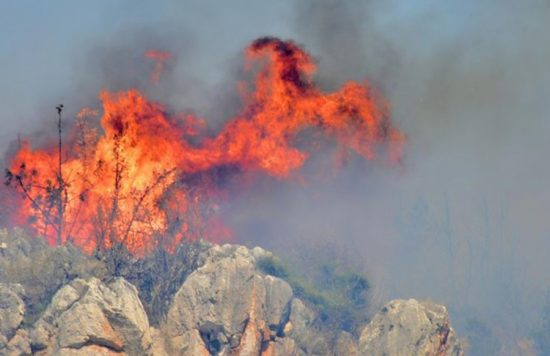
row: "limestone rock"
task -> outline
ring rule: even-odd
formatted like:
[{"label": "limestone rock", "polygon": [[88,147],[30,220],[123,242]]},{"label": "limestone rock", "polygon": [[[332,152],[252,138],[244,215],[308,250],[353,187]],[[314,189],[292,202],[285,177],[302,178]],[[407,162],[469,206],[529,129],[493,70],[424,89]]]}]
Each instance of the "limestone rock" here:
[{"label": "limestone rock", "polygon": [[353,337],[350,333],[344,331],[339,334],[336,342],[335,349],[335,353],[336,355],[359,356],[356,343]]},{"label": "limestone rock", "polygon": [[207,352],[221,354],[259,355],[262,348],[280,333],[287,321],[292,295],[292,291],[288,283],[276,277],[265,275],[256,269],[256,263],[258,259],[270,254],[259,248],[250,250],[242,246],[225,245],[211,247],[205,255],[203,265],[190,275],[176,294],[167,316],[167,321],[164,329],[173,353],[199,353]]},{"label": "limestone rock", "polygon": [[24,294],[23,288],[17,284],[0,284],[0,354],[4,355],[15,356],[30,355],[31,351],[27,332],[19,328],[24,319],[26,307],[22,298]]},{"label": "limestone rock", "polygon": [[120,277],[106,284],[95,278],[74,280],[57,291],[48,307],[28,331],[22,327],[25,316],[24,292],[18,284],[0,284],[0,355],[19,356],[33,355],[42,356],[134,355],[163,356],[169,355],[264,356],[348,355],[435,355],[458,356],[463,355],[462,347],[451,327],[447,311],[443,306],[415,300],[395,300],[387,304],[360,333],[360,337],[341,330],[329,330],[330,326],[320,325],[318,316],[311,306],[295,296],[290,285],[282,279],[265,273],[259,266],[262,259],[272,257],[271,253],[260,248],[251,249],[235,245],[213,245],[199,256],[199,267],[187,277],[172,299],[165,319],[157,329],[151,327],[135,287]]},{"label": "limestone rock", "polygon": [[4,351],[0,348],[0,352],[5,352],[5,355],[10,356],[27,356],[32,354],[29,338],[27,331],[23,330],[24,329],[19,329],[16,333],[11,339],[8,343]]},{"label": "limestone rock", "polygon": [[277,338],[272,342],[267,345],[261,354],[261,356],[306,356],[305,352],[298,347],[293,339],[288,337],[283,338]]},{"label": "limestone rock", "polygon": [[22,289],[20,285],[16,285],[0,284],[0,333],[6,340],[10,340],[15,334],[17,329],[18,329],[24,318],[25,310],[25,305],[21,297]]},{"label": "limestone rock", "polygon": [[328,336],[313,328],[313,323],[316,317],[315,313],[309,308],[299,299],[296,298],[292,300],[290,311],[289,320],[284,329],[284,335],[295,340],[296,342],[305,353],[309,355],[323,355],[329,353],[330,348],[328,342]]},{"label": "limestone rock", "polygon": [[374,317],[361,333],[359,343],[359,354],[366,355],[447,355],[464,355],[454,331],[451,327],[447,311],[444,306],[426,302],[420,302],[414,299],[407,300],[395,300],[388,303]]},{"label": "limestone rock", "polygon": [[59,290],[54,296],[50,305],[35,325],[31,333],[31,341],[34,349],[46,349],[45,354],[52,353],[63,355],[108,355],[113,354],[144,355],[148,354],[152,341],[148,319],[138,296],[136,288],[120,277],[107,285],[97,279],[93,278],[88,280],[77,279]]}]

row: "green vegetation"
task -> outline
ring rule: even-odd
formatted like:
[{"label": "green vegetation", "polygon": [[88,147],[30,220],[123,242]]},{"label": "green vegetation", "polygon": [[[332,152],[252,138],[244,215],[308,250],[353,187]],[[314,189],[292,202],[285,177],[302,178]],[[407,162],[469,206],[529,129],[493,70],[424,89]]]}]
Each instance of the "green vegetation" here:
[{"label": "green vegetation", "polygon": [[291,286],[296,296],[310,305],[318,314],[318,325],[325,327],[335,327],[351,332],[356,332],[358,327],[366,322],[366,309],[368,305],[368,294],[370,287],[368,280],[363,276],[355,272],[339,268],[336,264],[323,263],[315,268],[316,272],[312,275],[298,275],[277,257],[264,257],[258,261],[258,266],[263,272],[286,280]]},{"label": "green vegetation", "polygon": [[[95,277],[107,282],[116,277],[123,277],[137,287],[141,299],[152,325],[158,325],[165,315],[172,298],[189,274],[198,268],[200,254],[210,245],[200,242],[183,242],[171,254],[160,248],[141,259],[134,258],[121,244],[118,248],[97,251],[91,255],[84,254],[81,250],[69,244],[52,248],[41,238],[30,237],[21,229],[8,230],[0,228],[0,283],[17,283],[22,285],[25,291],[24,299],[27,305],[26,323],[31,324],[37,319],[49,304],[54,294],[62,287],[76,278],[85,278]],[[366,322],[370,286],[368,280],[363,276],[339,265],[317,262],[329,259],[316,254],[316,259],[307,258],[307,268],[300,268],[300,273],[295,272],[299,268],[291,268],[276,257],[263,258],[258,261],[258,266],[262,272],[284,279],[292,286],[295,295],[309,305],[317,314],[316,325],[321,328],[342,329],[351,332],[357,332],[358,328]]]}]

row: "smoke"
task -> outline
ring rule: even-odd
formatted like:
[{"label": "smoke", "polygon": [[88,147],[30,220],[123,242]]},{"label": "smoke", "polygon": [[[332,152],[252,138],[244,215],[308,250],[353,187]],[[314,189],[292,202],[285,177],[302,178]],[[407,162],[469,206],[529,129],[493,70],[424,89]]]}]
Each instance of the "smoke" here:
[{"label": "smoke", "polygon": [[[284,254],[295,241],[310,246],[325,241],[361,252],[362,262],[375,284],[388,297],[413,297],[428,298],[448,305],[454,322],[460,333],[472,339],[471,351],[475,354],[497,353],[507,348],[518,349],[518,340],[530,337],[538,322],[544,296],[550,287],[550,264],[543,254],[550,248],[547,213],[550,197],[546,185],[550,176],[550,168],[545,157],[550,148],[547,138],[550,126],[545,98],[550,95],[549,75],[550,48],[539,41],[549,29],[550,5],[542,1],[516,2],[457,2],[441,4],[432,0],[412,5],[384,2],[305,1],[297,6],[296,29],[298,41],[305,44],[319,60],[321,77],[317,78],[327,87],[333,87],[357,75],[366,77],[380,87],[392,105],[394,120],[410,136],[403,170],[376,167],[352,160],[340,175],[319,182],[312,174],[306,187],[277,187],[275,194],[256,192],[235,209],[237,225],[244,226],[241,236],[259,236],[253,242],[266,244]],[[327,172],[317,168],[313,172]]]},{"label": "smoke", "polygon": [[317,56],[320,69],[319,81],[329,88],[339,85],[344,81],[368,78],[377,88],[385,89],[392,85],[392,74],[400,64],[399,48],[389,41],[378,25],[379,20],[378,15],[382,10],[382,2],[353,0],[349,1],[330,0],[318,1],[305,0],[297,3],[294,16],[293,27],[296,32],[296,36]]},{"label": "smoke", "polygon": [[[386,297],[426,297],[449,306],[453,323],[461,335],[473,336],[482,329],[485,336],[471,339],[473,354],[496,353],[503,343],[513,348],[536,327],[545,292],[550,289],[550,263],[544,253],[550,249],[550,225],[548,221],[550,168],[548,161],[550,124],[547,99],[550,95],[550,47],[544,42],[550,27],[550,5],[545,0],[513,1],[450,1],[420,0],[415,2],[314,0],[264,4],[239,1],[230,6],[217,5],[221,15],[211,15],[212,2],[193,1],[185,5],[167,1],[161,6],[163,15],[139,18],[92,40],[79,44],[68,70],[73,77],[34,98],[34,102],[2,111],[3,147],[16,133],[3,117],[18,117],[23,134],[32,133],[43,114],[61,100],[74,110],[93,104],[100,88],[115,90],[135,85],[153,98],[167,102],[172,110],[193,109],[215,127],[236,113],[241,104],[234,79],[243,79],[240,52],[251,39],[268,34],[296,40],[315,56],[319,65],[317,83],[331,91],[347,80],[370,80],[391,103],[393,119],[409,138],[402,167],[389,167],[383,162],[365,162],[352,156],[345,159],[341,170],[334,170],[334,161],[343,161],[329,150],[320,149],[309,159],[300,186],[266,177],[245,195],[235,196],[221,206],[220,211],[242,243],[262,245],[299,262],[307,250],[326,254],[349,251],[344,258],[368,273],[377,290]],[[142,55],[149,49],[174,52],[174,62],[167,64],[158,86],[149,86],[149,76],[155,64]],[[50,121],[38,123],[47,131]]]}]

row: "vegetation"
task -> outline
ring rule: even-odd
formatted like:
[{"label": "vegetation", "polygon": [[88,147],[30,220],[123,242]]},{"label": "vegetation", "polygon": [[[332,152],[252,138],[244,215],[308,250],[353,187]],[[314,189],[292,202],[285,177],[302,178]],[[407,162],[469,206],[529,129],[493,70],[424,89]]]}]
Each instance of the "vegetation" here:
[{"label": "vegetation", "polygon": [[160,247],[141,259],[136,259],[121,245],[117,246],[118,250],[99,250],[93,255],[84,254],[80,249],[69,243],[63,246],[51,247],[41,238],[30,237],[21,229],[8,230],[4,229],[0,231],[0,283],[14,283],[21,284],[25,291],[24,299],[27,305],[27,310],[25,323],[30,324],[34,323],[49,304],[54,294],[64,285],[77,278],[88,278],[95,277],[108,282],[117,277],[123,277],[137,287],[142,302],[153,325],[158,325],[168,309],[168,304],[187,276],[198,267],[198,255],[209,245],[199,242],[182,242],[176,250],[170,253]]},{"label": "vegetation", "polygon": [[65,211],[69,200],[67,189],[70,183],[64,179],[62,167],[63,163],[62,148],[62,113],[64,106],[61,104],[55,107],[58,114],[57,125],[58,141],[56,166],[53,180],[49,179],[45,182],[42,182],[37,179],[39,173],[35,168],[27,169],[27,164],[23,161],[16,172],[6,168],[5,175],[5,185],[14,187],[24,198],[30,201],[32,208],[35,212],[34,220],[40,220],[42,224],[40,233],[47,235],[48,231],[52,230],[57,244],[60,245],[65,242],[63,238],[65,234],[64,225],[67,223],[65,215]]},{"label": "vegetation", "polygon": [[97,250],[95,255],[105,266],[109,274],[103,279],[108,279],[116,277],[122,277],[137,287],[142,302],[152,325],[158,325],[165,315],[173,296],[181,286],[189,274],[199,267],[199,256],[209,245],[201,241],[191,241],[183,240],[174,251],[169,252],[161,246],[157,246],[154,250],[141,258],[134,258],[123,244],[118,244],[108,250]]},{"label": "vegetation", "polygon": [[[33,324],[49,304],[54,294],[62,287],[76,278],[88,278],[95,277],[107,282],[117,277],[123,277],[136,287],[152,325],[158,325],[165,316],[172,298],[189,274],[198,268],[200,264],[199,255],[209,247],[209,243],[184,241],[173,252],[168,252],[160,246],[149,254],[137,259],[122,245],[115,246],[110,250],[99,249],[92,255],[86,254],[70,243],[52,248],[41,238],[30,237],[22,229],[4,230],[0,231],[0,283],[17,283],[23,286],[27,305],[26,324]],[[368,280],[363,276],[337,265],[324,263],[310,268],[317,273],[304,273],[300,274],[276,257],[264,257],[257,262],[260,271],[287,280],[296,295],[316,311],[317,317],[316,323],[319,328],[341,329],[354,333],[366,322],[370,286]]]},{"label": "vegetation", "polygon": [[296,296],[310,305],[318,313],[318,326],[342,329],[351,332],[357,332],[357,327],[366,323],[366,309],[368,305],[370,284],[364,276],[352,271],[340,268],[335,264],[324,263],[318,266],[316,274],[311,276],[297,274],[278,258],[273,256],[261,258],[258,262],[258,266],[263,272],[286,280],[291,286]]},{"label": "vegetation", "polygon": [[93,257],[84,255],[79,249],[69,244],[56,248],[50,248],[42,238],[31,238],[21,229],[8,230],[4,229],[0,231],[0,283],[12,283],[21,284],[25,291],[24,298],[27,306],[26,323],[32,323],[36,320],[49,304],[53,296],[61,287],[77,277],[86,278],[93,277],[102,278],[109,273],[103,264]]}]

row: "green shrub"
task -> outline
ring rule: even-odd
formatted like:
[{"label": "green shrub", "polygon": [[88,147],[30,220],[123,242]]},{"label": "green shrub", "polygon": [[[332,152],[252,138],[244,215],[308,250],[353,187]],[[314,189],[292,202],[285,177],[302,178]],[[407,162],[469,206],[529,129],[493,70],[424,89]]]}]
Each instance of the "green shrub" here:
[{"label": "green shrub", "polygon": [[281,259],[272,256],[262,258],[256,263],[262,272],[281,278],[287,281],[293,289],[295,296],[301,299],[313,308],[318,313],[318,326],[341,329],[351,332],[356,332],[358,327],[366,323],[366,309],[368,305],[368,292],[371,286],[364,276],[349,270],[341,271],[338,265],[332,264],[324,264],[317,268],[318,273],[312,276],[300,275],[291,270]]}]

